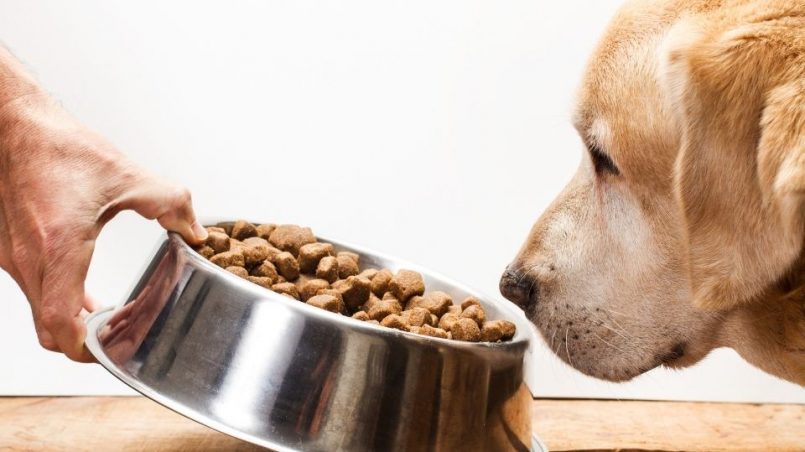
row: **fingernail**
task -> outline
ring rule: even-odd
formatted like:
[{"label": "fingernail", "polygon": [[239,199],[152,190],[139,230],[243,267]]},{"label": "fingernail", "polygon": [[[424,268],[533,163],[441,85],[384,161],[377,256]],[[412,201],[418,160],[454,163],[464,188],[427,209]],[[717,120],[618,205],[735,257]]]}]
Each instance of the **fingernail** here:
[{"label": "fingernail", "polygon": [[200,241],[206,240],[208,236],[208,233],[204,227],[202,227],[197,221],[193,223],[191,227],[194,235]]}]

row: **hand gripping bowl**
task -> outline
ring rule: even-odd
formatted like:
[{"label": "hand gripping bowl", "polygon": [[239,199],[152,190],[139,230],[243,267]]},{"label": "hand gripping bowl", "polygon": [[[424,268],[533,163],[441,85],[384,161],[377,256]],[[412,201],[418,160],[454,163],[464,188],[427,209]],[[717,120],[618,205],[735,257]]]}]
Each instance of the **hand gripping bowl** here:
[{"label": "hand gripping bowl", "polygon": [[523,381],[523,361],[528,342],[529,324],[514,306],[483,295],[419,267],[328,239],[337,249],[357,252],[364,267],[409,268],[422,272],[428,290],[443,290],[459,300],[471,294],[481,300],[489,318],[504,318],[516,323],[517,333],[511,342],[490,344],[470,343],[427,337],[373,325],[312,307],[244,280],[210,263],[186,244],[177,234],[169,233],[126,302],[118,308],[99,311],[88,318],[88,348],[106,369],[136,390],[175,411],[221,432],[276,450],[433,450],[456,451],[529,450],[531,445],[530,394]]}]

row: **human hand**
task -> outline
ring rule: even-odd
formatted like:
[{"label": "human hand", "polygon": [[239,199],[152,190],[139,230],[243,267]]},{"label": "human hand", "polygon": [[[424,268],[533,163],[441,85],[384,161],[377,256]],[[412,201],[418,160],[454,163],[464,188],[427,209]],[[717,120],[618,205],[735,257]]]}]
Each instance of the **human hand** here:
[{"label": "human hand", "polygon": [[45,349],[62,352],[72,360],[86,362],[94,360],[84,346],[86,331],[81,312],[94,310],[95,302],[85,293],[84,283],[97,236],[104,225],[120,211],[130,209],[149,219],[156,219],[166,229],[180,233],[189,242],[194,244],[206,239],[206,232],[196,220],[189,191],[159,178],[134,164],[102,137],[80,124],[44,93],[34,92],[14,99],[0,106],[0,266],[13,277],[25,294],[30,304],[39,341]]}]

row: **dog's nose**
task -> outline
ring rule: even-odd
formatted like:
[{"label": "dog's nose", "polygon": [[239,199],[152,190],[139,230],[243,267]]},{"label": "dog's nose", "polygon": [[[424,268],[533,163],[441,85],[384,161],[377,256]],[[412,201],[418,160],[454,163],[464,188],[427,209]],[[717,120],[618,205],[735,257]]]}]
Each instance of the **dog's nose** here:
[{"label": "dog's nose", "polygon": [[536,304],[538,300],[539,290],[537,282],[520,270],[515,270],[508,266],[502,276],[499,285],[499,290],[503,296],[517,305],[528,313]]}]

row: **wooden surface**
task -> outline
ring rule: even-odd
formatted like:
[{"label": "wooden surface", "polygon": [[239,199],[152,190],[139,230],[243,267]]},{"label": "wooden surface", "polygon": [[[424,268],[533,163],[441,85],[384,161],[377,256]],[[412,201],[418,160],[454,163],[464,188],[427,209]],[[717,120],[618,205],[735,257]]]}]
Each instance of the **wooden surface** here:
[{"label": "wooden surface", "polygon": [[[628,449],[657,450],[699,450],[718,451],[805,450],[805,405],[777,405],[619,401],[570,400],[535,400],[533,415],[536,431],[551,450]],[[94,451],[118,450],[139,451],[234,451],[257,450],[255,447],[192,422],[146,399],[139,397],[72,397],[54,398],[26,397],[22,398],[0,398],[0,450],[51,450]]]}]

